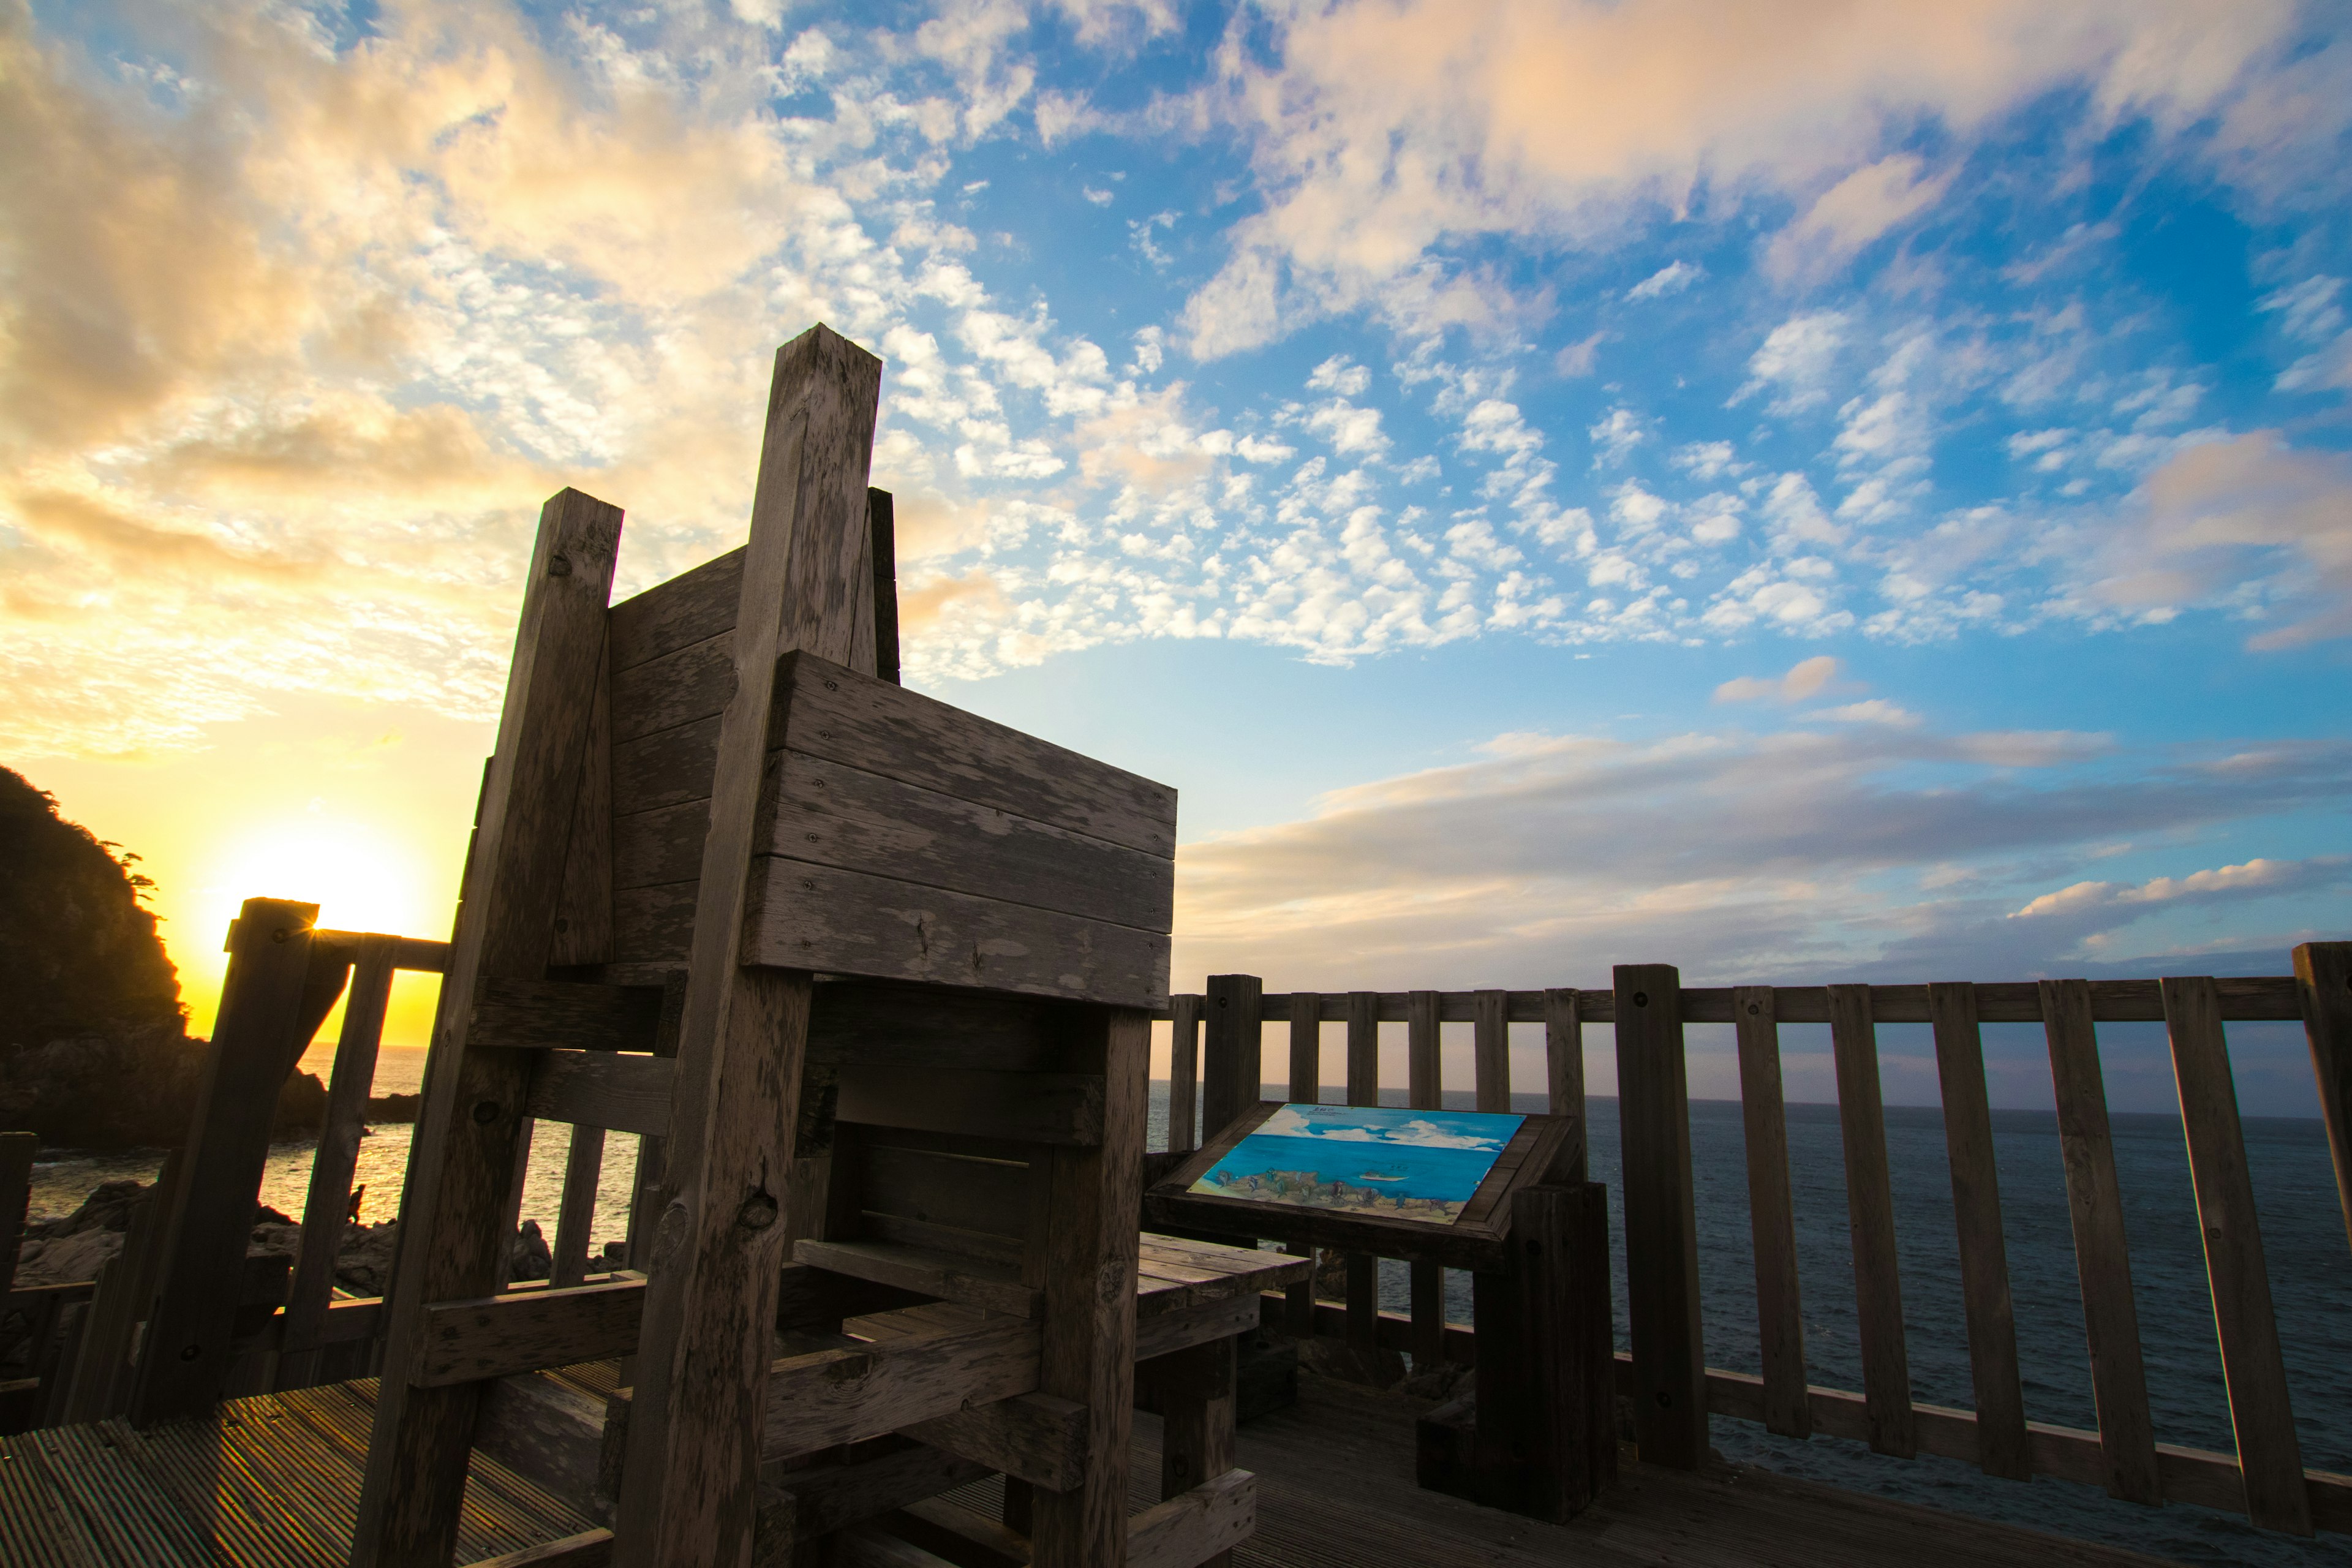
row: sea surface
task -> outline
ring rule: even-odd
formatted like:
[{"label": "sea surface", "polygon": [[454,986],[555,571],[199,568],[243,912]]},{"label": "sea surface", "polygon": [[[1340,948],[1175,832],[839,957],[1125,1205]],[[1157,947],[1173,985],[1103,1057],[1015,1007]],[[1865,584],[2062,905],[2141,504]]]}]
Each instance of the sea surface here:
[{"label": "sea surface", "polygon": [[[1965,1464],[1929,1458],[1896,1461],[1841,1439],[1782,1440],[1744,1421],[1716,1418],[1711,1441],[1728,1458],[1835,1485],[2059,1531],[2196,1563],[2352,1564],[2352,1542],[2337,1535],[2305,1543],[2255,1531],[2235,1517],[2184,1504],[2147,1510],[2063,1480],[1993,1481]],[[2321,1122],[2248,1118],[2244,1128],[2305,1467],[2352,1473],[2352,1257]],[[2158,1440],[2227,1452],[2233,1447],[2181,1129],[2177,1117],[2117,1114],[2112,1117],[2138,1315]],[[1994,1111],[1996,1151],[2028,1416],[2086,1429],[2096,1427],[2054,1115],[2045,1112]],[[1964,1408],[1973,1405],[1946,1151],[1939,1110],[1889,1107],[1885,1114],[1914,1398]],[[1790,1105],[1788,1121],[1810,1381],[1855,1391],[1862,1388],[1837,1113],[1833,1105]],[[1692,1123],[1706,1363],[1730,1371],[1759,1373],[1741,1115],[1735,1101],[1694,1101]],[[159,1154],[48,1160],[35,1169],[34,1216],[68,1214],[98,1181],[122,1175],[152,1180]],[[1628,1345],[1616,1102],[1591,1102],[1591,1177],[1610,1185],[1618,1346]],[[394,1214],[412,1129],[388,1123],[362,1142],[357,1180],[366,1184],[363,1216],[373,1222]],[[534,1136],[521,1213],[551,1235],[570,1130],[551,1123]],[[636,1139],[609,1135],[594,1241],[623,1237]],[[293,1142],[272,1148],[261,1199],[299,1218],[312,1145]],[[376,1092],[415,1089],[422,1052],[385,1052]],[[1410,1290],[1402,1264],[1383,1266],[1383,1306],[1406,1310]],[[1150,1146],[1167,1146],[1167,1085],[1153,1084]],[[1469,1321],[1468,1277],[1448,1277],[1449,1316]],[[1514,1096],[1514,1110],[1542,1111],[1540,1096]],[[1448,1109],[1471,1109],[1471,1096],[1448,1094]]]}]

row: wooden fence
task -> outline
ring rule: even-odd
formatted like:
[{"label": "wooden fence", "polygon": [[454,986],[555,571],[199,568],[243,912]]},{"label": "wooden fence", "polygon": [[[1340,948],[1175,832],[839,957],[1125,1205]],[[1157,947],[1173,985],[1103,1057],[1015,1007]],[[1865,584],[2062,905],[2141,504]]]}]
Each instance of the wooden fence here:
[{"label": "wooden fence", "polygon": [[[1510,1104],[1509,1025],[1543,1025],[1549,1110],[1583,1120],[1582,1026],[1613,1025],[1619,1079],[1631,1344],[1617,1359],[1643,1461],[1692,1468],[1706,1458],[1709,1414],[1756,1421],[1783,1436],[1840,1436],[1895,1457],[1937,1454],[2006,1478],[2061,1477],[2147,1504],[2182,1500],[2247,1514],[2257,1526],[2294,1533],[2352,1530],[2352,1478],[2305,1469],[2301,1461],[2226,1047],[2227,1022],[2303,1021],[2308,1037],[2348,1228],[2352,1218],[2352,942],[2298,947],[2292,976],[1685,989],[1672,965],[1618,966],[1609,990],[1266,994],[1255,975],[1212,976],[1206,993],[1171,997],[1171,1147],[1198,1147],[1194,1113],[1213,1131],[1260,1097],[1265,1023],[1287,1024],[1289,1100],[1319,1100],[1322,1024],[1345,1024],[1348,1104],[1380,1104],[1379,1025],[1405,1024],[1408,1106],[1442,1106],[1440,1024],[1471,1023],[1476,1108],[1505,1111]],[[2234,1456],[2156,1441],[2137,1320],[2095,1026],[2115,1022],[2163,1022],[2169,1037],[2236,1446]],[[2050,1051],[2099,1429],[2089,1432],[2028,1420],[2021,1391],[1979,1026],[1990,1022],[2041,1022]],[[1922,1405],[1911,1394],[1874,1028],[1883,1022],[1931,1025],[1943,1098],[1976,1410]],[[1837,1077],[1863,1367],[1862,1392],[1816,1386],[1807,1378],[1778,1037],[1782,1023],[1828,1024]],[[1756,1377],[1705,1365],[1684,1029],[1688,1023],[1731,1024],[1738,1057],[1763,1373]],[[1440,1272],[1416,1267],[1409,1316],[1379,1311],[1373,1259],[1349,1259],[1344,1307],[1294,1297],[1281,1312],[1294,1327],[1467,1361],[1475,1354],[1469,1330],[1444,1322]]]}]

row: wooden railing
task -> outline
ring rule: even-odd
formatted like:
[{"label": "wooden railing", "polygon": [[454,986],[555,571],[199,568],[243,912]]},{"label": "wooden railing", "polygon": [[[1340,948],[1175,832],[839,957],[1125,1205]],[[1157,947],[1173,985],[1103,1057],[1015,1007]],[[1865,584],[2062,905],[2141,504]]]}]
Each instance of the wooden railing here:
[{"label": "wooden railing", "polygon": [[[2352,942],[2298,947],[2292,976],[1970,984],[1685,988],[1672,965],[1619,966],[1608,989],[1267,994],[1254,975],[1212,976],[1205,994],[1171,996],[1171,1147],[1198,1147],[1193,1110],[1213,1131],[1260,1096],[1265,1023],[1288,1024],[1289,1100],[1319,1100],[1321,1024],[1346,1024],[1349,1104],[1379,1104],[1379,1024],[1405,1024],[1409,1106],[1442,1105],[1440,1024],[1472,1023],[1475,1104],[1496,1111],[1510,1107],[1509,1024],[1543,1024],[1549,1110],[1582,1121],[1582,1026],[1612,1024],[1617,1051],[1631,1345],[1618,1359],[1643,1460],[1689,1468],[1705,1459],[1709,1414],[1756,1421],[1782,1436],[1838,1436],[1890,1455],[1939,1454],[2008,1479],[2058,1476],[2147,1504],[2183,1500],[2238,1512],[2273,1531],[2352,1530],[2352,1477],[2305,1469],[2300,1455],[2226,1047],[2227,1022],[2303,1021],[2309,1040],[2348,1230],[2352,1230]],[[2171,1047],[2236,1447],[2234,1456],[2157,1442],[2150,1413],[2095,1027],[2111,1022],[2163,1022]],[[2028,1420],[2022,1397],[1979,1028],[1986,1022],[2041,1022],[2051,1056],[2098,1426],[2092,1432]],[[1938,1065],[1976,1409],[1916,1403],[1909,1376],[1875,1030],[1883,1022],[1931,1025]],[[1781,1023],[1828,1024],[1837,1078],[1864,1382],[1860,1393],[1812,1385],[1807,1377],[1778,1035]],[[1738,1053],[1762,1367],[1760,1377],[1705,1365],[1684,1025],[1731,1024]],[[1417,1270],[1409,1321],[1379,1312],[1372,1260],[1350,1260],[1347,1305],[1339,1311],[1295,1295],[1283,1314],[1297,1331],[1341,1330],[1361,1343],[1405,1344],[1420,1356],[1473,1357],[1473,1335],[1444,1321],[1441,1276]]]}]

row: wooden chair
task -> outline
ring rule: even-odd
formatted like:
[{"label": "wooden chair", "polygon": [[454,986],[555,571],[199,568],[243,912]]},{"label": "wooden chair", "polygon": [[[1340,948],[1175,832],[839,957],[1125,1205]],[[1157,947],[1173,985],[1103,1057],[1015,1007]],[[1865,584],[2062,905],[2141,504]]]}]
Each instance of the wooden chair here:
[{"label": "wooden chair", "polygon": [[[746,547],[607,610],[620,511],[568,489],[543,510],[496,752],[488,769],[426,1082],[353,1563],[448,1563],[469,1448],[481,1430],[545,1432],[581,1416],[582,1387],[532,1372],[625,1352],[625,1384],[605,1396],[596,1480],[611,1503],[613,1531],[577,1542],[578,1561],[672,1564],[787,1561],[807,1542],[992,1470],[1006,1471],[1039,1568],[1123,1563],[1150,1010],[1166,1000],[1175,793],[898,688],[887,498],[866,488],[881,363],[820,326],[780,350]],[[638,1276],[505,1295],[499,1274],[532,1118],[642,1133]],[[1233,1471],[1143,1531],[1154,1564],[1200,1563],[1246,1530],[1247,1479]],[[579,1448],[547,1463],[577,1481]]]}]

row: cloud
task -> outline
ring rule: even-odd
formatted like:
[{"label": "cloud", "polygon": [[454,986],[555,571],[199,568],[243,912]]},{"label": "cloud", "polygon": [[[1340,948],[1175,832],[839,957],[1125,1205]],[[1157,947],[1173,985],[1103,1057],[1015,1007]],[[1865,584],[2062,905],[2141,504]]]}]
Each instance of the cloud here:
[{"label": "cloud", "polygon": [[1843,311],[1824,310],[1798,315],[1774,328],[1749,360],[1750,379],[1729,400],[1734,405],[1766,387],[1776,385],[1781,389],[1771,411],[1786,415],[1827,401],[1827,378],[1844,342],[1849,319]]},{"label": "cloud", "polygon": [[1478,244],[1498,235],[1547,249],[1601,248],[1660,213],[1725,221],[1756,200],[1811,202],[1781,254],[1799,271],[1837,258],[1925,205],[1937,189],[1892,142],[1925,121],[1965,141],[2001,114],[2062,89],[2078,89],[2095,125],[2139,115],[2169,134],[2231,114],[2229,174],[2269,189],[2256,149],[2323,148],[2345,111],[2324,108],[2310,124],[2236,112],[2259,103],[2297,15],[2287,0],[2254,0],[2221,12],[2187,1],[2102,0],[2055,8],[2029,0],[1960,0],[1923,9],[1803,0],[1727,8],[1697,1],[1344,0],[1264,15],[1249,47],[1230,47],[1199,109],[1243,135],[1266,206],[1231,230],[1227,261],[1191,299],[1183,319],[1195,353],[1209,357],[1256,346],[1325,315],[1365,310],[1414,328],[1505,321],[1513,309],[1507,288],[1479,270]]},{"label": "cloud", "polygon": [[1659,299],[1684,291],[1706,275],[1704,267],[1677,259],[1626,290],[1625,299],[1630,302]]},{"label": "cloud", "polygon": [[1796,663],[1781,678],[1738,678],[1717,686],[1713,700],[1718,703],[1769,700],[1790,703],[1807,700],[1823,692],[1839,675],[1841,661],[1831,656],[1816,656]]},{"label": "cloud", "polygon": [[[2158,917],[2223,900],[2274,899],[2287,926],[2330,918],[2325,902],[2348,876],[2347,862],[2250,861],[2212,872],[2188,859],[2200,835],[2261,836],[2296,813],[2340,811],[2352,798],[2352,749],[2337,740],[2122,755],[2104,737],[2078,734],[1937,733],[1922,726],[1861,725],[1759,735],[1694,732],[1624,742],[1577,736],[1504,738],[1483,757],[1334,792],[1302,819],[1188,843],[1179,852],[1178,924],[1186,970],[1239,967],[1321,989],[1375,984],[1405,970],[1430,985],[1585,984],[1612,962],[1671,956],[1696,984],[1759,977],[1792,984],[1822,978],[2027,978],[2131,957],[2120,940],[2089,940],[2142,925],[2145,953],[2212,935],[2175,930]],[[2063,892],[2121,839],[2165,842],[2175,869],[2088,894]],[[2082,911],[2071,925],[2043,918],[2061,904]],[[2012,920],[2055,887],[2057,903]]]},{"label": "cloud", "polygon": [[1826,278],[1876,238],[1938,200],[1953,176],[1927,176],[1923,160],[1913,154],[1898,154],[1858,169],[1822,193],[1803,216],[1782,229],[1767,247],[1764,263],[1769,273],[1784,281],[1812,281]]},{"label": "cloud", "polygon": [[2105,604],[2143,609],[2233,600],[2238,614],[2268,625],[2250,640],[2253,648],[2279,648],[2352,634],[2352,461],[2340,453],[2294,449],[2277,432],[2259,431],[2231,439],[2191,444],[2158,468],[2138,488],[2100,553],[2107,573],[2094,584],[2097,597]]}]

